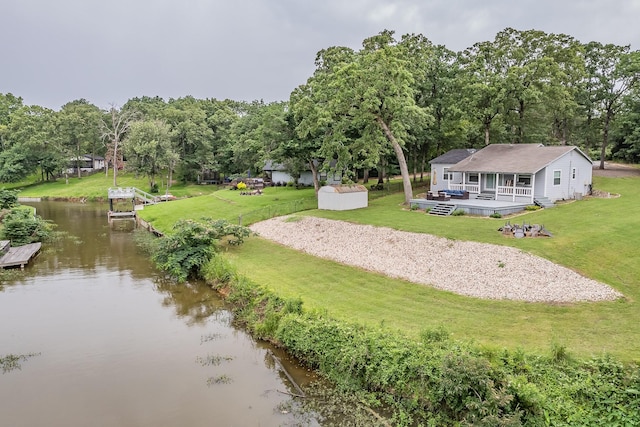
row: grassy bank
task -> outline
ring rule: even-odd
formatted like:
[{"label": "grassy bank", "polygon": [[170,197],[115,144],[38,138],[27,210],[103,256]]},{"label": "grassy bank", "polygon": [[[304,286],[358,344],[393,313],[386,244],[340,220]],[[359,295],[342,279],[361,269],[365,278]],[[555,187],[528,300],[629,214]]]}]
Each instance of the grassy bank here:
[{"label": "grassy bank", "polygon": [[[52,199],[75,199],[98,200],[107,199],[107,189],[113,186],[113,175],[111,170],[108,175],[100,173],[80,178],[70,176],[68,181],[64,178],[60,178],[55,181],[38,182],[36,176],[22,182],[10,184],[1,184],[0,186],[20,190],[19,197],[38,197]],[[174,183],[168,191],[176,197],[188,197],[209,194],[217,190],[217,186]],[[120,171],[117,177],[117,183],[119,187],[136,187],[144,191],[149,191],[149,184],[148,179],[136,176],[131,173]],[[159,194],[165,194],[166,188],[162,187]]]},{"label": "grassy bank", "polygon": [[[625,360],[637,360],[640,353],[640,309],[637,302],[640,298],[640,217],[631,214],[636,208],[640,179],[597,179],[596,184],[600,189],[622,194],[620,198],[587,200],[563,204],[555,208],[530,213],[509,219],[513,222],[543,223],[555,235],[551,239],[506,239],[496,231],[506,220],[468,217],[434,217],[400,208],[401,196],[393,196],[373,201],[368,209],[344,212],[310,211],[305,214],[433,234],[454,239],[511,245],[536,254],[573,269],[588,277],[604,282],[621,291],[627,298],[614,302],[563,304],[548,304],[482,300],[465,297],[385,277],[309,256],[257,238],[249,240],[246,245],[228,253],[243,274],[285,296],[301,298],[307,306],[323,310],[340,319],[399,329],[416,337],[422,328],[444,326],[456,337],[475,341],[486,346],[525,350],[543,354],[556,345],[563,345],[573,354],[583,357],[610,353]],[[429,247],[415,249],[428,258]]]}]

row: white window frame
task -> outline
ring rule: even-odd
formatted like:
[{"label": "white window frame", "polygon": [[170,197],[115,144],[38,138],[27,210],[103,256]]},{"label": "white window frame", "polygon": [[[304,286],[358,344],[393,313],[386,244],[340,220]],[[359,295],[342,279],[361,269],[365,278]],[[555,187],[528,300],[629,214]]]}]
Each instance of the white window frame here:
[{"label": "white window frame", "polygon": [[449,168],[445,168],[447,167],[443,168],[443,181],[449,181],[451,178],[451,176],[449,172],[448,173]]},{"label": "white window frame", "polygon": [[[560,186],[562,182],[562,170],[557,169],[559,170],[553,170],[553,185],[556,186]],[[557,173],[557,178],[556,176]],[[557,184],[556,182],[557,179]]]}]

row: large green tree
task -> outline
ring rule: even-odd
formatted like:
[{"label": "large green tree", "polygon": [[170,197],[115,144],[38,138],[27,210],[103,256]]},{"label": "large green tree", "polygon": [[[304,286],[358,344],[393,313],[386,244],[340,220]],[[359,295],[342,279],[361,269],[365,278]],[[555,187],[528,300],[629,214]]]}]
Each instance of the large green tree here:
[{"label": "large green tree", "polygon": [[40,168],[43,177],[51,178],[58,173],[66,162],[63,152],[52,137],[54,125],[54,111],[37,106],[21,106],[12,112],[10,119],[3,133],[3,148],[0,154],[0,182],[13,182],[18,181],[36,172]]},{"label": "large green tree", "polygon": [[378,160],[385,144],[390,145],[396,157],[402,178],[406,204],[412,198],[412,188],[404,148],[409,128],[428,125],[431,115],[416,104],[414,78],[410,70],[408,50],[394,39],[392,31],[384,31],[363,41],[363,49],[352,54],[348,49],[336,48],[320,53],[321,58],[327,57],[326,53],[332,53],[331,61],[317,61],[317,71],[308,81],[310,102],[317,105],[311,110],[315,123],[307,121],[308,132],[319,133],[325,128],[323,145],[333,146],[339,157],[349,151],[353,160],[355,153],[371,160]]},{"label": "large green tree", "polygon": [[586,75],[585,87],[587,92],[583,99],[588,109],[590,120],[592,116],[598,117],[597,121],[589,122],[589,125],[598,124],[602,139],[600,147],[600,169],[604,169],[609,141],[609,132],[618,113],[624,108],[624,98],[640,86],[640,51],[631,51],[629,46],[619,46],[611,44],[604,45],[597,42],[591,42],[584,46],[585,53]]},{"label": "large green tree", "polygon": [[82,156],[89,153],[95,158],[97,146],[100,141],[100,127],[101,113],[97,106],[91,104],[83,99],[66,103],[60,111],[56,113],[56,124],[55,139],[58,141],[64,152],[68,154],[68,160],[74,162],[78,178],[81,178],[81,172]]},{"label": "large green tree", "polygon": [[[177,156],[171,145],[170,130],[169,126],[163,122],[158,120],[147,120],[132,123],[126,138],[125,151],[127,158],[127,168],[133,171],[137,174],[145,176],[149,179],[149,185],[152,192],[157,192],[157,185],[156,178],[162,171],[170,169]],[[169,185],[167,182],[167,190]]]}]

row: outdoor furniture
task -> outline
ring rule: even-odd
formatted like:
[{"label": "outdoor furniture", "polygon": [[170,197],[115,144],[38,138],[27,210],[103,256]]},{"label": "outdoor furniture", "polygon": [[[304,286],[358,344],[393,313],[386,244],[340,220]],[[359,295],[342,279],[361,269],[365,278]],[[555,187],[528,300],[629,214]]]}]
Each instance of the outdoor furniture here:
[{"label": "outdoor furniture", "polygon": [[468,200],[469,198],[469,192],[465,190],[443,190],[443,192],[447,194],[453,199],[459,199]]},{"label": "outdoor furniture", "polygon": [[436,200],[441,201],[449,201],[451,198],[451,196],[445,192],[443,191],[439,191],[438,194],[438,198],[437,196]]}]

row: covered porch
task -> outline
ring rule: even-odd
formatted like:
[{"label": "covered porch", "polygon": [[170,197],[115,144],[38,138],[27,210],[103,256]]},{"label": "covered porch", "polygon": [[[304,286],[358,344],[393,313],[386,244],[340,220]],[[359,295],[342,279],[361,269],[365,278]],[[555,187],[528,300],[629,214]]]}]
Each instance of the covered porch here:
[{"label": "covered porch", "polygon": [[452,190],[463,191],[468,191],[472,198],[476,198],[481,195],[488,196],[492,196],[495,201],[508,201],[521,204],[533,204],[535,193],[535,175],[523,173],[499,173],[461,172],[454,175],[458,175],[459,179],[448,179],[448,188]]}]

